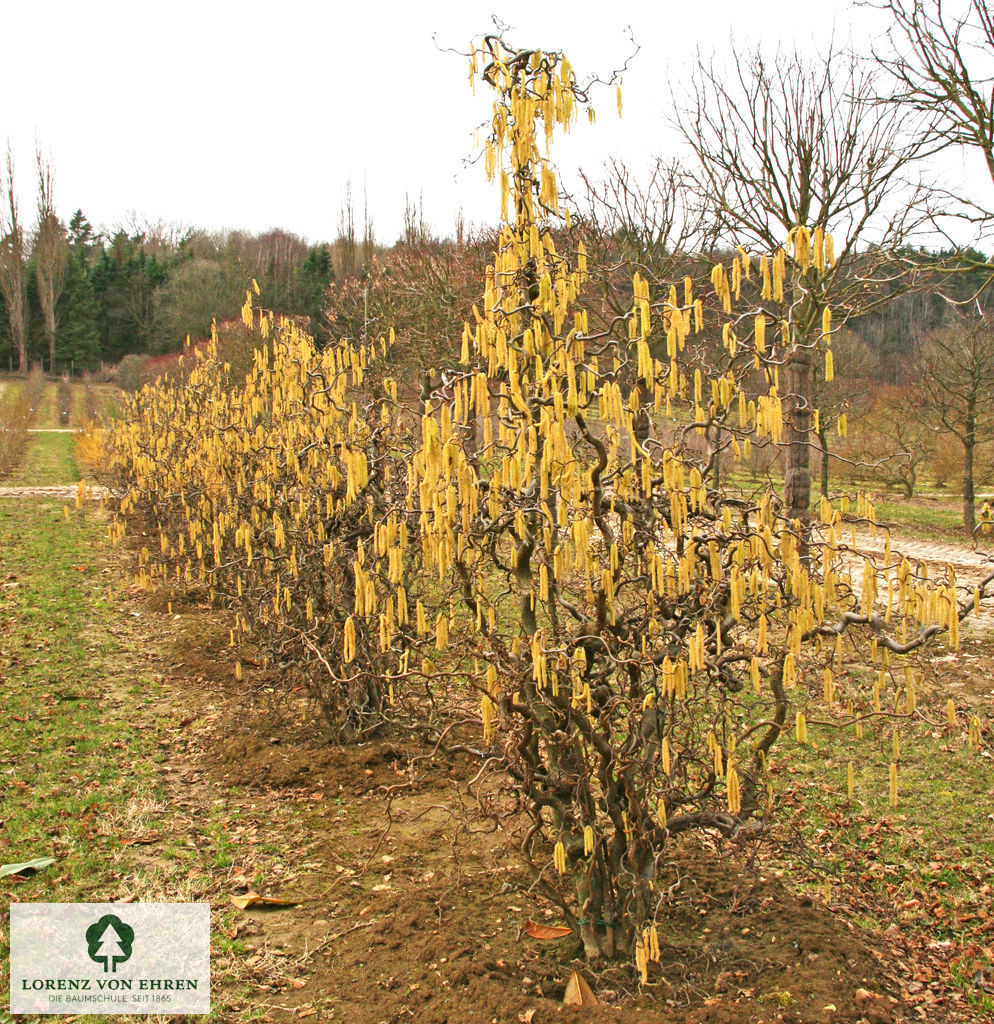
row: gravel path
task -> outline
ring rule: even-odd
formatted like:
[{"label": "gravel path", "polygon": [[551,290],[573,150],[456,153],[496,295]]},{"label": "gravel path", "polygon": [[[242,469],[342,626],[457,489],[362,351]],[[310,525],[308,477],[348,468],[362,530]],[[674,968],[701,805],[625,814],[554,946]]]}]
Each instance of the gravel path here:
[{"label": "gravel path", "polygon": [[[994,537],[980,538],[980,548],[975,549],[968,544],[944,541],[923,540],[891,533],[891,558],[893,562],[902,556],[928,564],[930,577],[933,581],[951,565],[954,571],[958,586],[975,586],[994,572]],[[964,626],[987,632],[994,631],[994,601],[989,596],[978,612],[964,620]],[[856,531],[856,543],[861,554],[880,556],[884,553],[885,538],[882,530],[878,530],[875,538],[866,531]],[[855,579],[859,580],[859,573],[854,573]]]},{"label": "gravel path", "polygon": [[[25,486],[21,487],[5,486],[0,486],[0,497],[20,497],[24,498],[45,497],[56,499],[70,499],[75,500],[78,494],[78,485],[56,485],[52,486]],[[107,489],[97,485],[87,485],[87,500],[99,500],[107,494]]]}]

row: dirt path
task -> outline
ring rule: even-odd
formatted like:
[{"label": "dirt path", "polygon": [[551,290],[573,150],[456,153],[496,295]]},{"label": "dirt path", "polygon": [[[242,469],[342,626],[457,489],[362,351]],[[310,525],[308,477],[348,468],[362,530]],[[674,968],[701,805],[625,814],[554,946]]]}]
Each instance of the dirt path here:
[{"label": "dirt path", "polygon": [[[67,500],[75,500],[79,492],[79,485],[50,485],[46,486],[0,486],[0,498],[47,498]],[[98,485],[86,485],[86,500],[98,501],[108,494],[107,488]]]},{"label": "dirt path", "polygon": [[[952,566],[958,586],[977,586],[994,572],[994,538],[982,538],[980,548],[974,548],[967,544],[944,541],[923,540],[891,531],[891,561],[904,557],[922,562],[928,566],[930,578],[935,580]],[[981,606],[978,612],[973,613],[964,620],[964,632],[987,634],[994,631],[994,600],[989,598]],[[881,556],[885,549],[885,533],[880,529],[874,538],[868,531],[856,531],[856,548],[863,554]],[[859,557],[852,557],[848,559],[854,567]]]},{"label": "dirt path", "polygon": [[[898,552],[910,558],[922,560],[931,566],[944,566],[950,564],[957,568],[963,568],[980,572],[988,565],[987,571],[994,569],[994,538],[984,538],[977,549],[965,543],[919,539],[892,530],[891,537],[892,552]],[[857,531],[856,538],[859,549],[870,553],[884,553],[884,532],[877,530],[877,537],[871,537],[868,531]]]}]

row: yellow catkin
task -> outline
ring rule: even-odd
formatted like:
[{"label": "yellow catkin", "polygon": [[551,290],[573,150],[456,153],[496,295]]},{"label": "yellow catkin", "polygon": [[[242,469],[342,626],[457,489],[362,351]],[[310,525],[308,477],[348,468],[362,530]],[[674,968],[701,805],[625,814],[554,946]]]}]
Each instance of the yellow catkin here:
[{"label": "yellow catkin", "polygon": [[733,814],[738,814],[741,810],[741,800],[739,776],[736,768],[733,764],[729,766],[726,776],[727,800],[729,811]]},{"label": "yellow catkin", "polygon": [[976,716],[972,716],[969,723],[968,736],[969,746],[974,750],[979,750],[982,745],[982,735],[980,719]]},{"label": "yellow catkin", "polygon": [[350,615],[346,621],[344,628],[343,657],[346,664],[350,664],[355,658],[356,654],[356,635],[354,618]]}]

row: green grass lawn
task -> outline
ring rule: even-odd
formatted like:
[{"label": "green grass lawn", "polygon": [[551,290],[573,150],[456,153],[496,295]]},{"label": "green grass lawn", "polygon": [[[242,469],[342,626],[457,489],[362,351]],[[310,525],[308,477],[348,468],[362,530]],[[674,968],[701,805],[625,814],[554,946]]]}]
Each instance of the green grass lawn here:
[{"label": "green grass lawn", "polygon": [[8,486],[42,486],[74,483],[80,479],[80,471],[75,460],[75,435],[71,433],[35,433],[30,436],[28,448],[22,461],[4,482]]},{"label": "green grass lawn", "polygon": [[96,397],[97,412],[105,421],[119,417],[122,410],[122,401],[124,396],[120,389],[115,385],[107,383],[98,383],[93,385],[93,390]]},{"label": "green grass lawn", "polygon": [[[794,788],[808,806],[808,827],[815,833],[835,820],[835,852],[825,863],[830,873],[844,874],[848,866],[848,853],[860,843],[854,821],[863,816],[908,827],[883,845],[889,863],[896,865],[898,876],[929,881],[928,861],[944,860],[956,849],[965,850],[979,865],[994,865],[994,778],[989,757],[970,749],[966,741],[966,719],[960,714],[961,735],[934,734],[920,722],[901,725],[897,807],[889,806],[889,767],[892,760],[892,724],[866,724],[863,739],[856,739],[854,728],[832,729],[811,727],[812,746],[800,747],[790,739],[786,745],[793,748],[786,759]],[[849,802],[847,790],[847,764],[854,764],[854,800]]]},{"label": "green grass lawn", "polygon": [[74,428],[80,427],[84,421],[86,383],[75,379],[71,384],[71,394],[70,417],[69,425]]},{"label": "green grass lawn", "polygon": [[921,535],[959,531],[966,537],[961,508],[938,507],[934,505],[920,503],[913,501],[896,503],[881,502],[876,505],[877,516],[880,521],[896,525],[912,527]]},{"label": "green grass lawn", "polygon": [[[92,562],[92,550],[100,544],[104,528],[91,517],[73,516],[66,522],[63,504],[35,499],[2,498],[0,502],[0,678],[4,711],[4,741],[0,748],[0,863],[18,863],[41,857],[54,857],[55,865],[28,879],[0,878],[0,915],[5,916],[10,901],[104,901],[117,893],[122,833],[120,822],[145,801],[155,782],[153,753],[157,737],[156,721],[142,715],[142,704],[149,699],[149,684],[117,640],[105,582]],[[8,988],[5,930],[0,928],[0,992]],[[129,724],[125,728],[121,708],[126,700]]]},{"label": "green grass lawn", "polygon": [[[953,541],[969,541],[963,524],[962,499],[955,491],[922,489],[910,500],[902,500],[892,492],[881,492],[833,480],[832,493],[836,496],[844,492],[853,497],[860,491],[868,492],[875,505],[877,518],[880,523],[895,527],[902,534],[912,533],[922,539],[937,539]],[[753,477],[738,467],[734,471],[725,473],[723,479],[732,492],[743,496],[752,494],[766,485],[767,477]],[[817,511],[821,499],[817,481],[813,481],[810,507]],[[979,489],[975,507],[978,517],[984,500],[990,497],[989,490]],[[769,484],[781,494],[783,486],[782,474],[769,477]]]},{"label": "green grass lawn", "polygon": [[[214,799],[195,820],[173,806],[159,765],[168,758],[177,733],[177,713],[147,651],[148,636],[119,587],[118,566],[107,561],[106,520],[91,504],[84,513],[67,512],[62,501],[20,497],[0,499],[0,699],[4,711],[0,761],[0,865],[53,857],[54,864],[30,877],[0,877],[0,1024],[13,1024],[6,1011],[9,955],[6,923],[11,902],[103,902],[124,900],[212,903],[212,1013],[205,1020],[255,1019],[253,1001],[236,997],[233,988],[242,974],[240,944],[227,936],[237,912],[220,895],[235,857],[245,857],[231,836],[239,824],[239,809]],[[259,885],[286,852],[282,847],[259,863]],[[88,1020],[142,1021],[145,1017],[88,1015]],[[19,1016],[17,1021],[39,1021],[48,1018]]]},{"label": "green grass lawn", "polygon": [[23,380],[7,380],[0,382],[0,400],[12,402],[20,393],[23,390],[24,384]]},{"label": "green grass lawn", "polygon": [[33,426],[40,428],[54,428],[60,426],[58,419],[56,396],[57,384],[53,381],[45,381],[40,400],[35,410]]},{"label": "green grass lawn", "polygon": [[[788,737],[777,788],[789,793],[794,823],[806,853],[791,869],[792,876],[815,888],[829,881],[834,899],[849,905],[849,914],[865,925],[882,931],[892,925],[921,935],[923,942],[949,942],[957,952],[948,982],[964,989],[964,999],[986,1013],[994,1013],[994,998],[956,977],[971,979],[977,970],[992,971],[989,935],[993,924],[988,883],[994,875],[994,784],[989,747],[976,751],[967,744],[967,717],[961,710],[957,730],[945,728],[943,710],[935,709],[899,726],[898,805],[890,806],[893,721],[866,723],[863,739],[857,739],[854,728],[811,727],[812,746],[802,747]],[[854,798],[848,798],[847,765],[854,765]]]}]

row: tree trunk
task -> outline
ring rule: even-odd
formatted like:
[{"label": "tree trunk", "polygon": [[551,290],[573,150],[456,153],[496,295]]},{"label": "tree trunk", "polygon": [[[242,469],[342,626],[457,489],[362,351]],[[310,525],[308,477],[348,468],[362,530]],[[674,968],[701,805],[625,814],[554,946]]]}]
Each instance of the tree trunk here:
[{"label": "tree trunk", "polygon": [[802,535],[806,537],[810,520],[809,510],[811,486],[810,461],[810,438],[812,418],[812,409],[810,393],[812,350],[803,343],[794,347],[786,367],[785,478],[785,514],[789,519],[799,521]]},{"label": "tree trunk", "polygon": [[971,537],[976,526],[975,511],[974,466],[975,432],[971,431],[966,436],[964,443],[963,503],[963,510],[964,524]]},{"label": "tree trunk", "polygon": [[968,396],[965,420],[965,432],[963,436],[964,454],[963,489],[963,504],[964,526],[972,537],[976,525],[974,503],[975,496],[974,481],[974,461],[976,442],[977,416],[976,406],[979,396],[975,388]]},{"label": "tree trunk", "polygon": [[829,465],[830,455],[828,445],[828,435],[827,430],[824,424],[819,425],[818,437],[821,448],[820,487],[822,496],[828,499],[829,493]]},{"label": "tree trunk", "polygon": [[24,322],[15,322],[12,317],[11,324],[13,339],[16,346],[18,355],[18,371],[26,375],[29,371],[26,332]]},{"label": "tree trunk", "polygon": [[45,322],[44,326],[48,341],[49,359],[49,372],[54,374],[55,370],[56,345],[54,315],[50,321],[47,310],[44,318]]},{"label": "tree trunk", "polygon": [[907,472],[901,474],[901,484],[904,490],[905,498],[909,501],[913,499],[917,481],[917,474],[914,466],[909,466]]}]

